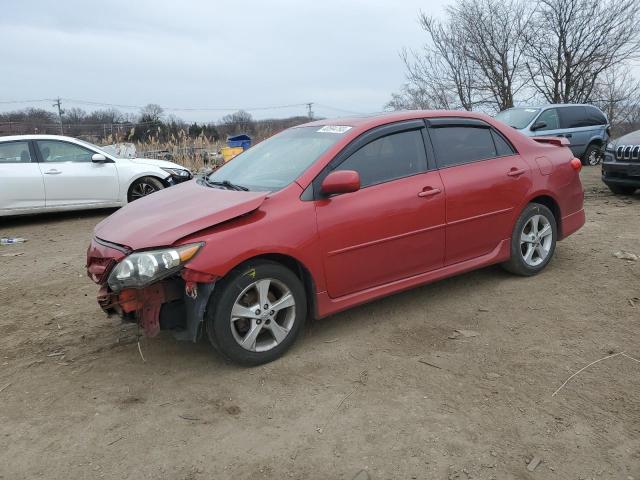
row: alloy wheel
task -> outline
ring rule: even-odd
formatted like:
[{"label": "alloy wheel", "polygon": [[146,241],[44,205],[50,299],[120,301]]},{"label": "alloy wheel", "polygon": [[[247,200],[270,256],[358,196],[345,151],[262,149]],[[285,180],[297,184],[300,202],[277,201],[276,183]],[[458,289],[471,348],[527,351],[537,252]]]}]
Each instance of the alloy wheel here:
[{"label": "alloy wheel", "polygon": [[596,149],[592,149],[588,157],[587,162],[590,166],[595,166],[599,164],[601,160],[601,153]]},{"label": "alloy wheel", "polygon": [[233,305],[230,318],[232,335],[236,341],[242,348],[254,352],[264,352],[270,350],[283,342],[291,330],[296,319],[295,310],[295,299],[290,289],[281,281],[271,278],[265,278],[252,283],[239,294]]},{"label": "alloy wheel", "polygon": [[520,237],[520,249],[522,257],[526,264],[533,267],[538,266],[544,262],[549,255],[552,246],[553,238],[553,231],[550,222],[545,216],[537,214],[532,216],[524,225]]},{"label": "alloy wheel", "polygon": [[156,186],[146,182],[137,182],[131,189],[131,200],[135,200],[155,192],[157,190]]}]

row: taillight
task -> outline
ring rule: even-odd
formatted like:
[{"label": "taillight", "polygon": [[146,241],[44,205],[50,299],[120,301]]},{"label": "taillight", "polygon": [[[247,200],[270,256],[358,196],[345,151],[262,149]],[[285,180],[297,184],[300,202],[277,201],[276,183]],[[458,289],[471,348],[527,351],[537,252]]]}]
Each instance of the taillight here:
[{"label": "taillight", "polygon": [[570,163],[572,167],[575,171],[580,172],[582,167],[582,163],[580,159],[574,157],[571,161]]}]

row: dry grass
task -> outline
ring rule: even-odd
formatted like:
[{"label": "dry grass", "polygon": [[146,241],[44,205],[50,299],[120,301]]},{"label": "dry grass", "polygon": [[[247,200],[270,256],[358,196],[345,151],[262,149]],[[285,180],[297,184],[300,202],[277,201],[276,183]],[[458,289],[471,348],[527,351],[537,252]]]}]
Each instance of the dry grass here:
[{"label": "dry grass", "polygon": [[185,130],[178,131],[177,135],[171,134],[167,140],[161,139],[159,135],[150,135],[143,141],[132,141],[133,131],[127,135],[109,135],[102,142],[106,145],[121,143],[134,143],[137,157],[157,158],[169,160],[185,166],[195,172],[201,171],[215,166],[221,162],[219,151],[226,144],[222,141],[203,135],[195,137],[189,136]]}]

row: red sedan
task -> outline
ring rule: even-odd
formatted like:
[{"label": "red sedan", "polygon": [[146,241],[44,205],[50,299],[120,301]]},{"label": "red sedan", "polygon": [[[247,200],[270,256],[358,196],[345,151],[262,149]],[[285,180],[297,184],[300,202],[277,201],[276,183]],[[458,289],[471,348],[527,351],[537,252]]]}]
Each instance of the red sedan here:
[{"label": "red sedan", "polygon": [[194,342],[204,333],[221,353],[236,362],[255,365],[276,359],[292,345],[308,319],[323,317],[370,300],[498,262],[512,273],[528,276],[539,273],[551,260],[557,243],[584,225],[583,191],[579,176],[581,162],[573,157],[564,138],[529,138],[486,115],[467,112],[412,111],[367,117],[314,122],[287,130],[249,149],[212,174],[154,194],[127,205],[97,225],[88,253],[88,275],[101,286],[98,300],[103,309],[138,323],[149,337],[164,329],[172,331],[177,338]]}]

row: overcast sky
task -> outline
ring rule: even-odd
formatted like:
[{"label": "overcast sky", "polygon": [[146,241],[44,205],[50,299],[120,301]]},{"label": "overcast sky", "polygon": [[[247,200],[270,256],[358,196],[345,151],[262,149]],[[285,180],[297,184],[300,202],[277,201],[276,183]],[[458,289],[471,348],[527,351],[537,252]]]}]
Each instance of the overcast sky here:
[{"label": "overcast sky", "polygon": [[[0,79],[0,102],[59,97],[133,106],[154,103],[175,108],[230,107],[250,108],[313,102],[316,115],[329,117],[343,114],[339,109],[355,112],[379,111],[404,81],[404,69],[397,52],[404,46],[416,48],[424,43],[425,37],[416,20],[419,9],[440,15],[448,1],[444,0],[354,0],[184,1],[111,0],[105,3],[79,0],[52,1],[21,0],[3,3],[0,19],[0,56],[3,74]],[[306,113],[306,106],[251,111],[256,118],[287,116]],[[216,120],[227,112],[167,111],[187,120]],[[28,105],[0,104],[1,111],[37,105],[51,110],[50,101]],[[65,107],[80,106],[87,110],[99,108],[65,102]]]}]

